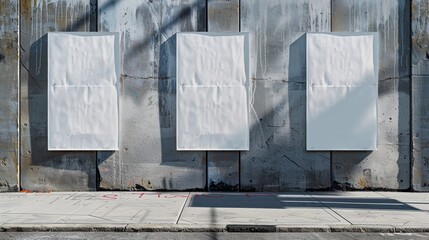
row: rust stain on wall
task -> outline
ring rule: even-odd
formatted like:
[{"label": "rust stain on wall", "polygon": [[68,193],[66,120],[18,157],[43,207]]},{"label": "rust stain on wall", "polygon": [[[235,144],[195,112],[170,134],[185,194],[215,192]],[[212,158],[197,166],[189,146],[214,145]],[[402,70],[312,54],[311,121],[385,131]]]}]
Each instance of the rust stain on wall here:
[{"label": "rust stain on wall", "polygon": [[22,187],[31,191],[38,191],[95,190],[96,184],[96,152],[47,152],[47,42],[46,33],[54,31],[89,31],[90,0],[40,0],[36,1],[22,0],[21,5],[21,66],[20,70],[21,76],[21,154],[21,179]]}]

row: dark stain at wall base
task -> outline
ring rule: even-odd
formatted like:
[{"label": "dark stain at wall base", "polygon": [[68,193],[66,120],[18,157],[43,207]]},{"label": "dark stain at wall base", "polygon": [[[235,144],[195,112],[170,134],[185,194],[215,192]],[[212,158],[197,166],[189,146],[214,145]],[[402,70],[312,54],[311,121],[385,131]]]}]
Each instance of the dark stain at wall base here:
[{"label": "dark stain at wall base", "polygon": [[0,192],[4,191],[5,192],[16,192],[18,191],[18,187],[17,185],[11,186],[10,187],[9,183],[5,182],[7,183],[1,183],[0,181],[0,190],[1,188]]},{"label": "dark stain at wall base", "polygon": [[4,55],[0,53],[0,62],[3,62],[5,59],[5,55]]},{"label": "dark stain at wall base", "polygon": [[349,191],[354,189],[353,188],[350,183],[345,182],[343,183],[335,181],[334,180],[332,188],[335,190],[345,191]]},{"label": "dark stain at wall base", "polygon": [[[411,188],[398,190],[398,189],[387,188],[373,187],[369,187],[357,188],[353,187],[351,183],[345,182],[340,182],[334,181],[333,184],[332,189],[323,189],[325,190],[318,189],[315,191],[330,191],[334,190],[341,191],[397,191],[408,192],[413,191]],[[313,191],[308,189],[305,191]]]},{"label": "dark stain at wall base", "polygon": [[238,191],[239,189],[238,183],[237,185],[230,185],[225,183],[221,181],[216,183],[212,181],[210,181],[209,188],[210,191]]}]

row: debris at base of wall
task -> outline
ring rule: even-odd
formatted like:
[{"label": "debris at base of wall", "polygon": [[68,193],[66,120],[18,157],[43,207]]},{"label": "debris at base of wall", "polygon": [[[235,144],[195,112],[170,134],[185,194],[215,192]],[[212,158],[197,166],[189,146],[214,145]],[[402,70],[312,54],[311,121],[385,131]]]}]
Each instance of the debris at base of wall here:
[{"label": "debris at base of wall", "polygon": [[209,191],[238,191],[239,189],[239,185],[230,185],[223,182],[222,181],[218,182],[215,183],[215,182],[211,180],[209,186]]}]

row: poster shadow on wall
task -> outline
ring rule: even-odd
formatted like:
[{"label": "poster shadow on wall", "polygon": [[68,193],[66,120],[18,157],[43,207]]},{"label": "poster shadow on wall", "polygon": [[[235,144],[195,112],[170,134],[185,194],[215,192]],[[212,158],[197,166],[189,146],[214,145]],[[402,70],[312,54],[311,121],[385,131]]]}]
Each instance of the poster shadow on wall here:
[{"label": "poster shadow on wall", "polygon": [[169,156],[173,156],[177,154],[176,147],[176,34],[173,35],[161,44],[160,49],[159,58],[158,81],[158,99],[160,132],[161,146],[162,164],[172,163],[166,158]]},{"label": "poster shadow on wall", "polygon": [[[334,152],[332,171],[334,181],[334,188],[342,190],[410,190],[410,149],[410,89],[410,29],[410,0],[398,1],[395,5],[398,9],[390,8],[390,13],[382,20],[377,20],[372,24],[367,25],[362,23],[345,27],[340,27],[336,30],[349,31],[363,31],[378,32],[379,48],[379,65],[378,102],[379,106],[378,117],[378,150],[371,152]],[[362,10],[376,6],[370,3],[368,6],[362,5]],[[368,15],[368,22],[375,20]],[[393,22],[397,21],[398,30]],[[398,66],[399,74],[395,75]],[[396,53],[391,55],[391,51]],[[397,99],[393,100],[397,94]],[[350,179],[354,177],[360,179]],[[393,157],[398,154],[397,158]]]},{"label": "poster shadow on wall", "polygon": [[[47,105],[48,101],[47,92],[47,74],[48,70],[47,59],[47,48],[48,39],[47,34],[38,39],[29,46],[28,53],[22,55],[25,59],[25,55],[29,55],[29,65],[27,66],[22,61],[20,65],[22,69],[26,71],[28,75],[27,86],[27,99],[21,97],[22,111],[28,110],[28,122],[23,122],[22,133],[30,136],[20,137],[22,143],[21,148],[22,150],[20,158],[21,172],[21,187],[36,191],[67,190],[82,190],[82,183],[87,181],[87,190],[96,190],[97,180],[96,171],[98,171],[96,163],[96,152],[92,151],[84,152],[58,151],[52,152],[48,151],[47,128]],[[97,11],[101,12],[114,6],[118,2],[114,0],[107,1],[102,5],[98,5],[96,0],[90,0],[90,8],[85,14],[70,22],[65,28],[60,30],[65,32],[82,30],[83,26],[89,22],[91,31],[96,31],[97,27]],[[45,170],[39,170],[40,165],[46,169],[52,168],[62,171],[57,174],[44,173]],[[83,174],[75,174],[78,173],[83,173],[87,174],[88,179],[82,179]],[[65,189],[64,186],[71,186],[71,189]]]},{"label": "poster shadow on wall", "polygon": [[[29,68],[24,69],[28,72],[28,84],[27,99],[25,103],[28,103],[28,123],[23,123],[23,127],[27,129],[23,130],[23,135],[28,130],[29,135],[29,143],[23,143],[22,149],[26,151],[22,153],[21,160],[21,180],[23,188],[35,191],[46,191],[59,190],[54,186],[71,186],[70,190],[73,190],[75,185],[78,189],[83,184],[70,182],[75,181],[82,181],[81,177],[77,177],[72,179],[64,176],[70,176],[71,172],[83,172],[88,176],[87,183],[88,190],[95,190],[96,184],[95,173],[96,169],[95,160],[95,152],[91,151],[86,152],[68,151],[48,151],[48,54],[48,34],[45,35],[33,43],[30,48]],[[51,176],[44,176],[39,167],[49,168],[61,170],[58,174]],[[25,68],[24,64],[20,65]]]},{"label": "poster shadow on wall", "polygon": [[[291,125],[291,133],[297,130],[301,131],[301,137],[298,139],[304,139],[302,146],[304,152],[321,156],[322,157],[328,153],[329,153],[330,158],[334,151],[307,151],[305,140],[307,137],[306,120],[307,122],[306,109],[307,94],[306,87],[306,60],[306,35],[304,32],[300,37],[291,44],[289,48],[289,56],[288,77],[289,81],[288,92],[288,96],[289,114],[300,114],[299,119],[303,120],[301,124],[295,126],[294,122],[291,117],[290,123]],[[349,156],[356,161],[353,166],[358,166],[360,162],[364,161],[373,151],[353,151],[351,152],[341,151],[342,155],[346,157]],[[338,182],[334,182],[334,180],[338,180],[340,176],[334,176],[335,172],[332,165],[332,159],[325,159],[330,162],[330,179],[331,183],[329,188],[338,188]],[[298,99],[294,95],[294,91],[300,91],[304,92],[302,99]],[[315,183],[320,182],[314,174],[309,174],[309,177],[314,177],[311,181]],[[346,165],[340,166],[346,168],[347,175],[345,180],[352,175]],[[345,101],[339,101],[338,105],[341,104]],[[295,120],[298,116],[294,116]],[[339,186],[343,188],[347,186]],[[327,189],[322,187],[321,189]]]},{"label": "poster shadow on wall", "polygon": [[[27,71],[28,79],[21,82],[27,83],[27,98],[21,96],[21,111],[25,114],[28,110],[28,119],[21,117],[22,125],[21,150],[20,162],[21,170],[21,188],[34,191],[83,190],[86,184],[86,190],[96,190],[98,182],[97,179],[96,151],[48,151],[48,95],[47,91],[48,87],[48,72],[47,57],[48,35],[46,34],[31,44],[28,49],[29,53],[24,53],[22,58],[29,55],[29,66],[21,61],[21,71]],[[89,23],[91,32],[97,30],[97,0],[90,0],[91,8],[78,18],[70,21],[68,25],[59,31],[67,32],[83,30],[85,24]],[[113,7],[117,1],[109,0],[98,9],[103,10]]]},{"label": "poster shadow on wall", "polygon": [[161,165],[166,165],[178,167],[190,167],[188,161],[190,161],[189,157],[193,158],[192,161],[196,160],[191,155],[199,153],[192,151],[177,151],[176,144],[176,84],[176,34],[173,35],[161,44],[159,58],[158,81],[158,100],[161,144],[161,153],[162,157],[161,161]]}]

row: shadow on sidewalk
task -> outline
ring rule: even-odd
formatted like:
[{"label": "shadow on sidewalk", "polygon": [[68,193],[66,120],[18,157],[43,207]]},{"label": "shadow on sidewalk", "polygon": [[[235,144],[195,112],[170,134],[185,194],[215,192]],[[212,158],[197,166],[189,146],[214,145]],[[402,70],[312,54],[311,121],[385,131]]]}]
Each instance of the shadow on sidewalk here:
[{"label": "shadow on sidewalk", "polygon": [[384,210],[407,211],[420,211],[420,210],[400,201],[387,198],[364,198],[340,196],[334,194],[332,195],[317,196],[292,194],[282,194],[268,193],[264,194],[252,193],[209,194],[207,194],[196,194],[190,197],[190,202],[189,207],[225,208],[259,208],[276,209],[299,208],[324,208],[322,207],[349,209],[372,210]]}]

